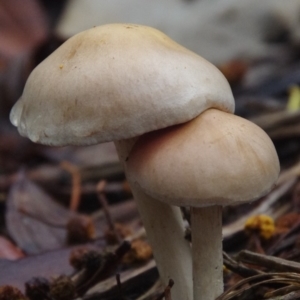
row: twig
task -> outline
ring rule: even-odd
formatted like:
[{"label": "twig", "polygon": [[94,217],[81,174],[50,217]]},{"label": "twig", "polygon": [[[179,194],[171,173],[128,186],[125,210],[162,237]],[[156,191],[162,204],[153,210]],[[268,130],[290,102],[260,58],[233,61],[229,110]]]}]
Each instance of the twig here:
[{"label": "twig", "polygon": [[[228,289],[228,290],[219,296],[216,300],[228,300],[241,294],[249,291],[258,286],[263,285],[275,283],[287,284],[289,285],[292,283],[299,286],[300,275],[293,273],[280,273],[276,272],[274,273],[268,273],[256,275],[242,280]],[[252,283],[249,288],[248,285]],[[246,287],[242,286],[246,285]]]},{"label": "twig", "polygon": [[255,269],[249,268],[244,265],[241,263],[239,263],[233,259],[227,254],[224,251],[223,254],[223,262],[227,269],[231,270],[233,272],[245,278],[251,277],[257,275],[262,274],[264,273],[260,271]]},{"label": "twig", "polygon": [[118,243],[120,243],[121,240],[118,234],[113,221],[110,213],[109,208],[106,197],[104,193],[104,189],[106,185],[106,181],[105,180],[101,180],[98,184],[96,188],[99,201],[101,203],[103,210],[105,216],[108,224],[109,229],[114,235],[117,242]]},{"label": "twig", "polygon": [[171,279],[170,279],[168,284],[165,289],[163,293],[156,298],[156,300],[161,300],[163,299],[168,300],[172,300],[171,295],[171,289],[173,286],[174,285],[174,281]]},{"label": "twig", "polygon": [[286,124],[297,123],[299,119],[300,115],[300,111],[291,111],[283,110],[283,111],[268,113],[257,117],[251,118],[252,123],[253,122],[264,129],[265,131],[274,129]]},{"label": "twig", "polygon": [[300,290],[300,286],[298,285],[288,285],[288,286],[277,289],[273,291],[268,292],[264,294],[264,298],[271,298],[286,295],[292,292]]},{"label": "twig", "polygon": [[60,165],[63,169],[70,173],[72,177],[72,187],[70,205],[70,210],[73,211],[77,211],[78,208],[80,203],[81,193],[81,177],[79,168],[73,164],[67,161],[63,161]]},{"label": "twig", "polygon": [[296,291],[292,292],[282,296],[276,296],[272,298],[268,298],[268,300],[299,300],[300,298],[300,291]]},{"label": "twig", "polygon": [[[83,182],[92,182],[98,180],[104,179],[109,180],[124,180],[124,172],[122,167],[119,162],[115,163],[110,163],[98,165],[91,167],[83,167],[79,168],[82,183]],[[57,185],[63,180],[65,180],[65,173],[62,169],[52,165],[45,164],[38,167],[31,169],[26,172],[26,177],[35,182],[43,186],[48,186],[50,183],[52,187],[53,186]],[[18,173],[7,175],[0,175],[0,192],[7,191],[10,187],[17,179]]]},{"label": "twig", "polygon": [[267,268],[271,270],[282,272],[291,272],[300,273],[300,263],[295,262],[286,260],[281,258],[265,255],[263,255],[252,252],[246,250],[242,250],[238,255],[237,259],[246,263],[254,264],[263,267]]},{"label": "twig", "polygon": [[120,300],[123,300],[124,298],[123,294],[122,287],[120,279],[120,274],[118,273],[117,272],[116,277],[118,292]]}]

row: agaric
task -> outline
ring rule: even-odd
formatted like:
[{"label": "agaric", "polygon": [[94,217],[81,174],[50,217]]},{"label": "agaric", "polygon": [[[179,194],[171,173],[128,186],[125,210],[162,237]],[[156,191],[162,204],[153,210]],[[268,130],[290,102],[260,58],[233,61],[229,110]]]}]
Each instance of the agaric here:
[{"label": "agaric", "polygon": [[193,278],[194,300],[213,300],[223,292],[222,224],[222,206],[239,204],[252,201],[266,194],[274,185],[278,177],[280,167],[276,151],[272,142],[266,133],[256,125],[240,117],[215,109],[208,109],[190,122],[145,134],[134,145],[127,162],[127,174],[131,183],[135,185],[145,193],[168,204],[191,207],[192,252],[193,258]]},{"label": "agaric", "polygon": [[[76,145],[87,145],[109,141],[114,141],[126,172],[126,160],[132,147],[140,135],[155,130],[190,121],[209,108],[213,108],[232,113],[234,109],[234,100],[228,82],[217,68],[201,57],[181,46],[159,31],[149,27],[130,24],[112,24],[93,28],[78,34],[68,40],[39,65],[35,68],[28,79],[22,96],[11,111],[11,120],[23,136],[29,137],[32,141],[55,146]],[[192,300],[192,267],[190,245],[184,239],[184,228],[180,209],[161,202],[144,193],[142,189],[132,185],[133,194],[136,199],[158,267],[165,286],[171,277],[175,283],[172,293],[173,300]]]}]

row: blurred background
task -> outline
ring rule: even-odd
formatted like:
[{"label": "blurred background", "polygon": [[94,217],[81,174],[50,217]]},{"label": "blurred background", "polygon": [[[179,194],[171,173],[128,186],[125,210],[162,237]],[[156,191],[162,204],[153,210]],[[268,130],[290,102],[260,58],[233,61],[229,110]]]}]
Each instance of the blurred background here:
[{"label": "blurred background", "polygon": [[[125,22],[149,25],[161,30],[179,43],[194,51],[218,66],[228,79],[236,96],[237,114],[249,117],[256,116],[265,112],[282,110],[286,107],[291,88],[299,83],[300,8],[299,0],[282,1],[278,0],[222,0],[207,1],[203,0],[129,0],[125,1],[117,0],[104,1],[88,0],[51,1],[43,0],[1,0],[0,5],[0,98],[1,136],[13,135],[17,132],[8,123],[9,110],[20,96],[27,77],[35,66],[69,37],[93,26],[117,22]],[[1,156],[1,166],[13,170],[16,166],[9,166],[9,162]],[[22,153],[26,152],[26,148],[22,148]],[[9,149],[0,149],[1,153]]]},{"label": "blurred background", "polygon": [[[97,195],[97,184],[102,180],[108,182],[106,193],[109,206],[127,200],[127,210],[122,205],[122,210],[113,210],[113,215],[118,219],[126,218],[136,225],[137,214],[128,188],[113,145],[109,143],[87,147],[75,147],[53,148],[34,144],[28,140],[19,136],[18,132],[9,122],[10,109],[20,96],[27,78],[33,68],[72,35],[91,27],[108,23],[126,22],[148,25],[159,29],[181,44],[197,53],[213,63],[222,71],[230,83],[236,99],[236,113],[255,122],[269,134],[276,146],[284,173],[279,186],[280,190],[259,212],[268,213],[275,218],[292,211],[299,213],[300,206],[298,177],[300,173],[299,161],[300,151],[300,0],[292,0],[109,0],[0,0],[0,213],[0,235],[11,240],[23,251],[23,255],[40,253],[65,246],[66,227],[62,233],[63,237],[47,244],[43,242],[45,232],[51,236],[58,235],[46,219],[58,209],[61,219],[65,218],[66,212],[50,205],[46,194],[41,194],[29,184],[20,187],[17,183],[20,175],[33,182],[66,208],[90,214],[104,206]],[[19,211],[22,198],[20,194],[27,195],[27,203],[31,208],[31,216],[40,215],[42,219],[32,218],[21,235],[19,221],[29,218]],[[228,208],[229,213],[224,215],[225,224],[238,219],[241,214],[257,208],[247,206],[239,210]],[[244,228],[241,222],[226,229],[227,237]],[[31,231],[45,221],[45,231],[33,237]],[[48,204],[41,208],[41,198]]]},{"label": "blurred background", "polygon": [[[212,1],[198,0],[129,0],[125,1],[117,0],[104,1],[88,0],[51,1],[43,0],[1,0],[0,5],[0,98],[1,136],[9,131],[9,137],[17,132],[8,123],[9,110],[20,96],[27,77],[33,68],[69,37],[93,26],[117,22],[125,22],[143,24],[155,27],[164,32],[179,43],[199,54],[219,67],[231,84],[236,97],[237,108],[236,113],[247,117],[256,116],[265,112],[282,110],[286,107],[289,93],[299,82],[300,12],[300,4],[298,0],[261,0],[216,0]],[[8,166],[9,162],[1,156],[2,164],[14,170],[14,166]],[[22,148],[22,153],[26,152],[26,148]]]}]

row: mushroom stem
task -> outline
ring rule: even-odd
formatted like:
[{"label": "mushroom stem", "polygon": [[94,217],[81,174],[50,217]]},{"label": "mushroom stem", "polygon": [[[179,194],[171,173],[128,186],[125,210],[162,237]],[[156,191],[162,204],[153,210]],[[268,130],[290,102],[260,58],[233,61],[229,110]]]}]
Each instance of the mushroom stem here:
[{"label": "mushroom stem", "polygon": [[[192,275],[192,267],[191,248],[188,242],[184,237],[185,231],[183,220],[180,208],[166,204],[147,195],[132,182],[129,182],[134,197],[137,203],[140,214],[147,234],[147,238],[152,248],[159,273],[164,285],[167,286],[170,278],[175,282],[172,288],[172,300],[193,300]],[[124,166],[126,173],[126,159],[136,140],[136,138],[115,142],[119,157]]]},{"label": "mushroom stem", "polygon": [[193,286],[194,300],[215,300],[223,291],[223,269],[222,246],[222,206],[210,206],[208,207],[203,207],[199,208],[191,207],[192,240],[193,273]]},{"label": "mushroom stem", "polygon": [[182,217],[180,209],[177,207],[168,205],[149,196],[148,196],[136,187],[133,190],[133,194],[137,202],[139,211],[142,217],[143,223],[146,229],[147,238],[153,249],[154,256],[159,272],[161,278],[165,287],[168,285],[169,279],[173,279],[175,284],[172,288],[172,300],[192,300],[192,267],[191,250],[189,244],[184,238],[184,229]]}]

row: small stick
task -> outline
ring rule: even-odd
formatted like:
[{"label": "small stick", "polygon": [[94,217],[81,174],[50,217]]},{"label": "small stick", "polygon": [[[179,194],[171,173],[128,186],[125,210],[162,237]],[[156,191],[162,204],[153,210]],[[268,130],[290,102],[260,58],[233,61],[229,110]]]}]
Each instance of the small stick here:
[{"label": "small stick", "polygon": [[72,187],[70,205],[70,210],[73,211],[77,211],[80,203],[81,193],[81,177],[80,172],[78,167],[71,163],[67,161],[63,161],[60,165],[63,169],[70,173],[72,177]]},{"label": "small stick", "polygon": [[296,285],[288,285],[288,286],[277,289],[273,291],[268,292],[264,294],[264,298],[271,298],[286,295],[289,293],[300,290],[300,286]]},{"label": "small stick", "polygon": [[161,300],[165,298],[165,300],[172,300],[171,295],[171,288],[173,287],[174,283],[175,282],[171,279],[170,279],[168,284],[165,289],[156,299],[157,300]]},{"label": "small stick", "polygon": [[246,267],[246,266],[239,262],[237,262],[224,252],[223,253],[223,263],[227,269],[231,270],[233,272],[245,278],[246,278],[260,274],[264,273],[258,270]]},{"label": "small stick", "polygon": [[115,225],[112,219],[109,209],[108,203],[105,195],[104,192],[105,187],[107,183],[105,180],[101,180],[97,185],[96,189],[97,191],[97,195],[100,203],[101,203],[103,210],[105,216],[108,224],[109,229],[113,232],[118,242],[120,242],[120,238],[116,230]]},{"label": "small stick", "polygon": [[238,260],[243,262],[257,265],[271,269],[276,271],[287,272],[291,272],[300,273],[300,263],[289,261],[281,258],[265,255],[263,255],[246,250],[242,250],[238,255]]},{"label": "small stick", "polygon": [[118,273],[117,272],[116,277],[118,292],[120,300],[123,300],[124,298],[122,288],[120,277],[120,274]]},{"label": "small stick", "polygon": [[[246,278],[241,280],[231,287],[218,297],[217,296],[216,300],[227,300],[232,298],[238,294],[239,294],[256,286],[261,285],[272,283],[282,283],[290,285],[292,281],[294,283],[295,283],[299,282],[300,276],[299,274],[291,273],[280,273],[277,272],[273,273],[269,273],[261,274]],[[246,285],[246,287],[242,286]]]},{"label": "small stick", "polygon": [[270,298],[267,299],[270,300],[298,300],[300,296],[300,291],[294,291],[292,292],[291,292],[285,295],[278,297],[277,296]]},{"label": "small stick", "polygon": [[172,300],[171,293],[171,289],[174,284],[174,282],[171,278],[168,285],[165,289],[165,300]]}]

